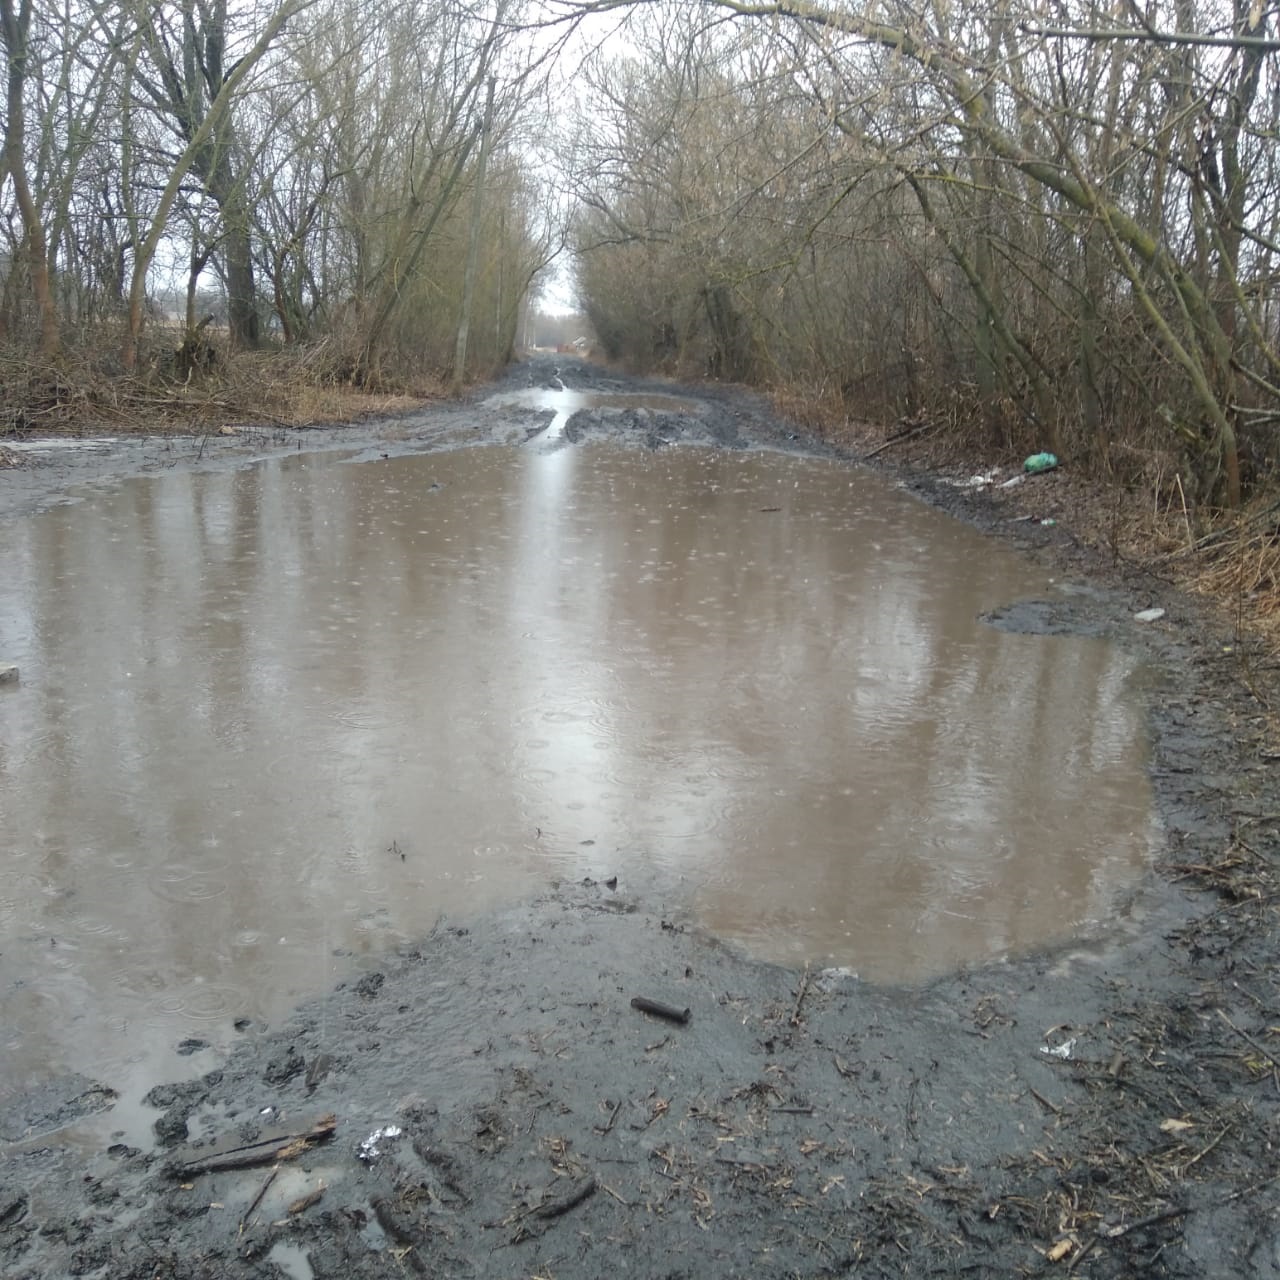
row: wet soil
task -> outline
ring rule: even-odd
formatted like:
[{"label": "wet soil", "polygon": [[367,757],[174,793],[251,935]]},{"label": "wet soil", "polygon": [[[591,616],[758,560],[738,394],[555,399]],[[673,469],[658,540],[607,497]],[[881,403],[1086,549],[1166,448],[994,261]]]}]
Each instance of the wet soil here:
[{"label": "wet soil", "polygon": [[[1006,629],[1110,635],[1152,664],[1153,782],[1166,837],[1147,885],[1116,909],[1124,927],[1082,943],[910,986],[871,985],[835,971],[797,971],[748,960],[628,883],[626,866],[601,882],[561,884],[515,910],[441,922],[427,937],[275,1027],[244,1026],[240,1046],[225,1057],[193,1042],[190,1075],[152,1090],[155,1143],[69,1140],[68,1122],[114,1108],[111,1081],[57,1080],[6,1105],[0,1154],[0,1267],[6,1276],[397,1276],[405,1274],[594,1277],[613,1270],[642,1276],[1013,1275],[1280,1276],[1280,1025],[1275,865],[1280,793],[1270,708],[1272,676],[1223,622],[1159,583],[1090,550],[1063,518],[1050,527],[1022,520],[999,495],[902,470],[898,477],[923,497],[1069,574],[1078,587],[1068,599],[1025,603],[992,619]],[[580,409],[562,426],[565,442],[601,436],[659,450],[674,442],[822,451],[736,389],[642,384],[565,360],[517,366],[500,389],[562,385],[605,394],[642,390],[700,401],[700,413]],[[70,486],[166,466],[236,467],[295,441],[210,437],[204,450],[164,441],[40,463],[0,477],[0,513],[67,500]],[[377,426],[325,433],[324,446],[387,452],[542,439],[552,410],[453,406]],[[635,996],[660,1001],[682,1016],[672,1021],[632,1007]],[[1132,615],[1155,604],[1167,612],[1146,625]]]}]

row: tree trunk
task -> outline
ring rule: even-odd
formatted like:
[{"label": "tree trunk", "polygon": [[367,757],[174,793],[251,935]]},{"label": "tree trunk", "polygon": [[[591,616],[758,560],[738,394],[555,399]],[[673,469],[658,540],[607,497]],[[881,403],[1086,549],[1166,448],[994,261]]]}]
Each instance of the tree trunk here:
[{"label": "tree trunk", "polygon": [[485,181],[489,151],[496,80],[491,76],[489,80],[478,161],[467,256],[465,264],[461,313],[457,331],[451,386],[455,395],[460,391],[464,381],[466,356],[471,315],[474,299],[482,219]]},{"label": "tree trunk", "polygon": [[52,357],[60,352],[60,336],[50,279],[45,231],[39,210],[32,195],[26,171],[24,89],[33,0],[21,0],[19,9],[15,15],[13,0],[0,0],[0,23],[8,64],[7,95],[7,117],[4,136],[5,161],[12,180],[25,235],[28,273],[34,302],[38,313],[40,330],[39,351],[43,356]]},{"label": "tree trunk", "polygon": [[223,256],[228,302],[228,318],[231,346],[246,350],[257,349],[260,339],[260,326],[249,214],[241,185],[232,180],[209,187],[218,204],[224,227]]}]

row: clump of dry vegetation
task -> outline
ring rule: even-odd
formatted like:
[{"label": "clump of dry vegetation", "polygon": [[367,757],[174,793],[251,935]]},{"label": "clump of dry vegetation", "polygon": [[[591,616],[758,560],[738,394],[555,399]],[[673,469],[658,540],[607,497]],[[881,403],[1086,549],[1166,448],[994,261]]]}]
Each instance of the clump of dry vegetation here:
[{"label": "clump of dry vegetation", "polygon": [[120,368],[112,347],[87,344],[54,359],[34,357],[23,350],[0,351],[0,439],[25,435],[203,431],[239,424],[303,427],[403,412],[446,392],[442,378],[426,372],[381,377],[375,385],[358,386],[333,376],[329,349],[322,343],[279,350],[229,351],[226,344],[202,340],[200,363],[182,368],[183,334],[161,331],[148,340],[143,369],[127,375]]}]

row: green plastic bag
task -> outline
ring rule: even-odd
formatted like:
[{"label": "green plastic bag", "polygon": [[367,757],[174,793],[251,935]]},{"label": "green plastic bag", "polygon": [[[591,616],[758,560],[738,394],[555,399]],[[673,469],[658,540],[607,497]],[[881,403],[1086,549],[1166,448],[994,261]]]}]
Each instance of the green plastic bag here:
[{"label": "green plastic bag", "polygon": [[1024,463],[1024,471],[1031,474],[1038,474],[1055,469],[1058,465],[1058,460],[1053,453],[1041,452],[1028,457]]}]

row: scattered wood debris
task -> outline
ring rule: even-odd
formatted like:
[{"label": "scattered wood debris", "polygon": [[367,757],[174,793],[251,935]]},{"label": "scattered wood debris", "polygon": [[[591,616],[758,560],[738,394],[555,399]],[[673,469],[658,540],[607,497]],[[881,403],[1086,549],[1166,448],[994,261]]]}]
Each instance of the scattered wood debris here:
[{"label": "scattered wood debris", "polygon": [[336,1116],[331,1114],[321,1117],[306,1129],[228,1148],[191,1159],[174,1161],[167,1168],[171,1176],[184,1179],[207,1173],[260,1166],[294,1159],[313,1147],[332,1138],[336,1130]]}]

